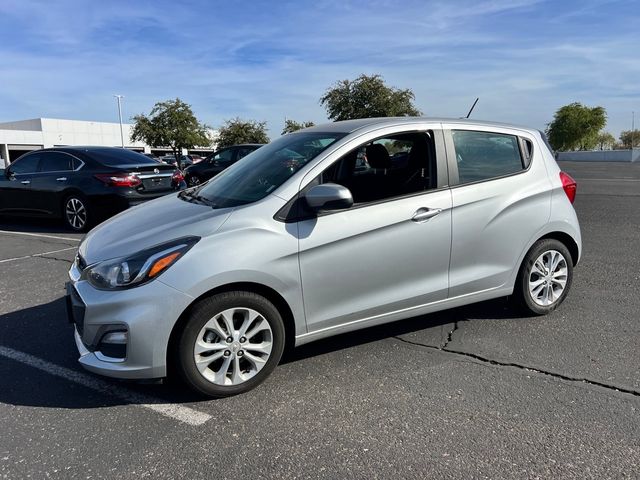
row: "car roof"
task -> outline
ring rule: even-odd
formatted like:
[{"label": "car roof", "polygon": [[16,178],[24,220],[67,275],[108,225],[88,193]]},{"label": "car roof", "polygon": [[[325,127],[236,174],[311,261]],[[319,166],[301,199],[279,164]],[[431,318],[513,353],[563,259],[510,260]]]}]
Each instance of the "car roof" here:
[{"label": "car roof", "polygon": [[[89,153],[93,152],[116,151],[121,151],[124,149],[122,147],[96,146],[57,146],[49,148],[39,150],[41,151],[57,151],[80,152],[85,152]],[[124,150],[136,153],[143,153],[135,150],[125,149]]]},{"label": "car roof", "polygon": [[429,117],[381,117],[379,118],[369,118],[339,121],[328,123],[318,125],[304,129],[305,132],[339,132],[348,134],[359,130],[368,129],[375,129],[390,126],[394,126],[406,124],[414,124],[418,122],[433,123],[442,123],[468,125],[474,125],[488,127],[493,127],[514,128],[522,130],[532,131],[536,130],[529,127],[498,122],[461,118]]}]

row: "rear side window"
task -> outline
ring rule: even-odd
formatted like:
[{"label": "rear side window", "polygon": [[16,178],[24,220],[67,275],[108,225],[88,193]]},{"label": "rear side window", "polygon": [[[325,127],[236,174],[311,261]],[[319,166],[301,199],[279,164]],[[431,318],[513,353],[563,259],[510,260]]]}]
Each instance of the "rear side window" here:
[{"label": "rear side window", "polygon": [[21,157],[11,164],[10,169],[11,172],[17,174],[35,173],[38,169],[38,165],[41,154],[37,153],[29,154]]},{"label": "rear side window", "polygon": [[42,172],[54,172],[69,171],[73,169],[72,164],[72,157],[66,154],[57,152],[50,152],[48,153],[42,153],[39,170]]},{"label": "rear side window", "polygon": [[497,133],[461,130],[454,130],[452,133],[460,183],[468,183],[486,180],[519,172],[524,169],[523,161],[520,150],[517,136]]}]

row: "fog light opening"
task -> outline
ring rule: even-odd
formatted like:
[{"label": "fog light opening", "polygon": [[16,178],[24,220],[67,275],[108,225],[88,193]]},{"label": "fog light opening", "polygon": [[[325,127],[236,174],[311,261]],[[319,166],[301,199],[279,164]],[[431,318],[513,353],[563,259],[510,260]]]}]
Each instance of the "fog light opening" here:
[{"label": "fog light opening", "polygon": [[113,331],[104,334],[96,350],[95,354],[100,360],[112,362],[122,362],[126,357],[126,352],[128,340],[128,331]]}]

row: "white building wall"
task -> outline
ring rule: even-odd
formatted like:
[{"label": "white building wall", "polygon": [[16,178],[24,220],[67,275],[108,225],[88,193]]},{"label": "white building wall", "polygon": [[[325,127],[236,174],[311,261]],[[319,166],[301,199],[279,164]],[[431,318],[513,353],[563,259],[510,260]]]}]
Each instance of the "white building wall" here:
[{"label": "white building wall", "polygon": [[[69,120],[44,118],[0,123],[0,168],[7,165],[9,161],[8,156],[10,150],[49,148],[56,146],[121,146],[120,123]],[[151,152],[151,147],[142,142],[131,141],[132,124],[122,124],[124,143],[125,148],[143,149],[146,153]],[[212,139],[216,136],[217,132],[211,130]],[[186,149],[181,153],[186,154]]]}]

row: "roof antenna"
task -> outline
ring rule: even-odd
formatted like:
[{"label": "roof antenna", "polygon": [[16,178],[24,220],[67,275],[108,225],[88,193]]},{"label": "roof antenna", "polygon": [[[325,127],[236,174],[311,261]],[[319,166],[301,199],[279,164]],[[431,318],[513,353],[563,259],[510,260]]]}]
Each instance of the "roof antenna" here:
[{"label": "roof antenna", "polygon": [[477,97],[468,113],[465,118],[469,118],[477,103],[479,99],[479,97]]}]

